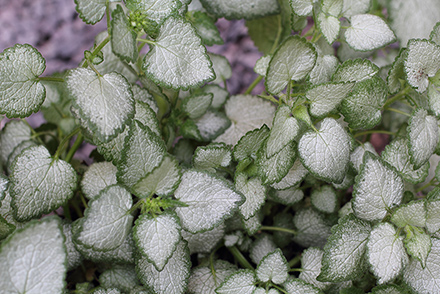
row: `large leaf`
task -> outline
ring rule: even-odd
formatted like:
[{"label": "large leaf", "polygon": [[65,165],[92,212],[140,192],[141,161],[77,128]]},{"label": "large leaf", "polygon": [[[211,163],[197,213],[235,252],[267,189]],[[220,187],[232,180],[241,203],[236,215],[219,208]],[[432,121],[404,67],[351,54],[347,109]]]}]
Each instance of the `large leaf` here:
[{"label": "large leaf", "polygon": [[84,127],[92,131],[100,141],[107,142],[123,131],[126,125],[134,115],[134,103],[133,96],[130,85],[122,75],[115,73],[109,73],[99,77],[93,70],[82,68],[78,68],[71,71],[67,78],[67,86],[73,98],[73,105],[77,110]]},{"label": "large leaf", "polygon": [[48,213],[67,202],[73,195],[73,193],[77,186],[77,176],[76,172],[71,165],[66,162],[59,159],[52,158],[48,150],[43,146],[35,146],[24,150],[13,164],[12,173],[10,177],[11,184],[10,191],[13,198],[12,203],[15,218],[19,221],[23,221],[40,217],[43,213]]},{"label": "large leaf", "polygon": [[213,176],[206,173],[193,170],[189,170],[183,174],[180,184],[175,193],[175,198],[189,206],[183,207],[177,207],[176,212],[180,219],[183,228],[193,233],[208,230],[219,224],[222,220],[231,215],[243,201],[242,196],[233,190],[228,183],[221,179]]},{"label": "large leaf", "polygon": [[45,71],[45,60],[37,50],[28,44],[24,45],[18,44],[14,46],[6,49],[0,54],[0,114],[6,114],[7,117],[24,117],[29,116],[32,112],[37,112],[44,101],[46,94],[45,87],[38,81],[38,77]]},{"label": "large leaf", "polygon": [[2,269],[0,272],[0,288],[2,293],[27,293],[32,294],[45,293],[49,290],[58,293],[62,293],[65,286],[66,264],[66,250],[64,246],[64,237],[61,230],[59,219],[55,218],[46,218],[39,221],[34,221],[28,224],[24,228],[17,231],[1,244],[0,251],[0,265]]},{"label": "large leaf", "polygon": [[207,81],[213,80],[215,76],[211,67],[211,63],[206,54],[206,49],[201,43],[200,39],[191,25],[182,19],[173,16],[166,19],[160,30],[159,35],[155,41],[153,46],[144,59],[143,67],[146,74],[156,82],[170,88],[178,89],[180,88],[185,89],[198,86]]}]

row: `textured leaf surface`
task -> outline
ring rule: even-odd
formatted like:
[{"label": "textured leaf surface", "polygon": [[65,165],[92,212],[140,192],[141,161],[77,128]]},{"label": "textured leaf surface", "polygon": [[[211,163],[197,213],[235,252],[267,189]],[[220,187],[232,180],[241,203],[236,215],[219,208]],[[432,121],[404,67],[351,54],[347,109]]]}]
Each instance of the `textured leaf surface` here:
[{"label": "textured leaf surface", "polygon": [[137,34],[132,30],[131,25],[123,10],[121,6],[118,5],[116,9],[112,12],[111,29],[111,44],[113,52],[118,56],[127,61],[136,62],[138,56],[138,52],[136,44],[136,40]]},{"label": "textured leaf surface", "polygon": [[419,261],[415,259],[411,259],[410,262],[404,271],[403,276],[404,281],[415,291],[422,294],[435,293],[440,291],[440,240],[433,238],[431,251],[428,256],[426,262],[425,268],[422,267]]},{"label": "textured leaf surface", "polygon": [[24,45],[18,44],[14,46],[6,49],[0,54],[0,113],[4,114],[8,117],[24,117],[29,116],[32,112],[37,112],[44,101],[46,94],[45,87],[38,81],[38,77],[45,71],[45,60],[37,50],[28,44]]},{"label": "textured leaf surface", "polygon": [[313,84],[318,84],[330,81],[332,76],[336,69],[339,63],[338,59],[335,56],[331,55],[326,55],[322,56],[318,55],[315,66],[312,70],[309,75],[309,81]]},{"label": "textured leaf surface", "polygon": [[72,197],[77,185],[77,177],[76,172],[71,165],[64,161],[52,158],[48,150],[42,146],[35,146],[24,150],[14,163],[13,167],[13,171],[10,177],[11,185],[12,206],[14,211],[14,218],[20,221],[23,221],[39,217],[44,213],[48,213],[65,203],[68,199]]},{"label": "textured leaf surface", "polygon": [[409,149],[410,159],[413,164],[415,169],[419,168],[428,161],[436,148],[439,140],[439,129],[437,120],[432,116],[428,115],[427,111],[423,109],[417,109],[412,115],[409,122],[408,131]]},{"label": "textured leaf surface", "polygon": [[87,198],[91,200],[97,197],[100,191],[108,186],[112,185],[117,183],[116,175],[117,169],[112,163],[108,162],[97,162],[90,165],[89,169],[85,172],[81,182],[81,187],[82,191]]},{"label": "textured leaf surface", "polygon": [[213,263],[214,273],[211,268],[206,266],[195,268],[192,271],[188,283],[188,292],[196,294],[215,294],[215,289],[219,287],[220,285],[225,279],[236,271],[236,267],[228,262],[222,260],[218,260]]},{"label": "textured leaf surface", "polygon": [[343,181],[347,169],[350,156],[350,148],[349,137],[343,128],[339,125],[337,121],[331,118],[326,118],[321,122],[321,126],[319,132],[311,131],[303,135],[300,140],[298,146],[298,151],[303,164],[313,174],[327,181],[339,183]]},{"label": "textured leaf surface", "polygon": [[288,281],[283,285],[288,294],[294,294],[298,293],[307,294],[320,294],[322,293],[319,289],[312,285],[300,279],[292,279]]},{"label": "textured leaf surface", "polygon": [[123,243],[130,231],[132,224],[133,216],[128,212],[132,205],[132,198],[130,193],[123,188],[117,185],[112,185],[101,191],[99,195],[96,199],[89,202],[89,207],[85,212],[85,217],[81,219],[80,225],[77,231],[74,231],[74,240],[88,248],[92,248],[99,251],[108,251],[117,248]]},{"label": "textured leaf surface", "polygon": [[252,271],[248,270],[239,270],[227,278],[216,291],[217,294],[233,294],[237,293],[248,294],[252,294],[256,288],[255,283],[256,283],[256,279],[255,275]]},{"label": "textured leaf surface", "polygon": [[304,192],[296,187],[291,187],[283,190],[276,190],[273,194],[269,194],[271,200],[281,203],[285,205],[289,205],[294,204],[300,201],[304,198]]},{"label": "textured leaf surface", "polygon": [[190,259],[189,251],[185,241],[181,241],[177,246],[171,258],[170,258],[162,271],[157,271],[153,264],[149,263],[145,257],[138,259],[136,264],[136,268],[140,281],[145,285],[150,287],[158,294],[176,294],[185,293],[187,286],[187,281],[189,277],[191,264]]},{"label": "textured leaf surface", "polygon": [[404,65],[404,69],[406,73],[406,77],[409,84],[413,87],[420,93],[424,92],[427,88],[429,83],[428,78],[435,76],[440,67],[440,46],[430,41],[417,39],[408,41],[408,51]]},{"label": "textured leaf surface", "polygon": [[197,86],[214,78],[214,73],[211,67],[211,62],[206,55],[206,49],[202,44],[194,29],[190,24],[183,20],[175,17],[171,17],[166,19],[160,30],[159,34],[152,49],[148,53],[145,57],[143,66],[147,75],[157,82],[171,88],[179,88],[186,89]]},{"label": "textured leaf surface", "polygon": [[109,73],[99,77],[93,70],[82,68],[78,68],[71,71],[67,79],[67,86],[73,98],[73,105],[77,110],[85,127],[93,131],[95,136],[100,140],[104,142],[108,141],[124,130],[126,124],[134,115],[134,101],[130,86],[127,81],[122,75],[115,73]]},{"label": "textured leaf surface", "polygon": [[360,173],[356,178],[356,184],[354,187],[353,209],[355,213],[359,218],[369,221],[379,220],[383,219],[389,210],[395,206],[400,204],[403,196],[404,188],[402,179],[398,176],[396,172],[378,158],[368,152],[364,156],[364,162],[361,168]]},{"label": "textured leaf surface", "polygon": [[46,219],[29,223],[25,228],[17,231],[6,240],[2,244],[0,248],[0,265],[4,268],[0,272],[0,289],[5,293],[44,293],[49,289],[56,292],[61,293],[65,287],[66,264],[65,266],[66,253],[64,245],[64,239],[58,219],[54,218],[46,218]]},{"label": "textured leaf surface", "polygon": [[196,169],[210,171],[215,173],[215,168],[227,167],[231,163],[232,157],[230,146],[223,144],[213,144],[206,146],[199,146],[196,150],[194,154],[193,160],[193,164]]},{"label": "textured leaf surface", "polygon": [[375,155],[378,155],[375,150],[374,146],[369,142],[367,142],[359,146],[351,153],[350,157],[350,161],[356,171],[359,173],[365,152],[367,151]]},{"label": "textured leaf surface", "polygon": [[201,38],[203,42],[203,44],[207,46],[211,46],[215,44],[222,45],[224,42],[220,35],[219,29],[215,26],[215,20],[211,16],[204,12],[200,11],[193,11],[193,12],[186,13],[192,16],[189,19],[194,27],[195,27],[197,32]]},{"label": "textured leaf surface", "polygon": [[314,189],[311,194],[311,202],[314,207],[320,211],[326,213],[332,213],[336,210],[337,202],[337,198],[336,191],[330,186],[323,186],[318,189]]},{"label": "textured leaf surface", "polygon": [[337,38],[339,34],[340,28],[340,22],[338,18],[334,16],[330,15],[324,15],[326,14],[322,12],[320,13],[319,13],[317,21],[318,21],[319,28],[321,29],[322,33],[329,44],[332,44]]},{"label": "textured leaf surface", "polygon": [[211,53],[207,53],[212,63],[213,69],[216,77],[212,82],[212,83],[219,84],[223,84],[225,80],[231,78],[232,74],[232,70],[228,60],[224,56]]},{"label": "textured leaf surface", "polygon": [[213,94],[206,94],[202,95],[199,95],[191,96],[185,99],[182,103],[182,108],[185,113],[190,117],[188,118],[195,119],[201,117],[207,110],[208,108],[211,104],[213,98]]},{"label": "textured leaf surface", "polygon": [[394,227],[388,223],[381,223],[372,230],[367,243],[367,255],[371,270],[378,279],[378,284],[384,284],[390,282],[400,275],[401,272],[408,262],[408,257],[402,242],[403,237],[399,237]]},{"label": "textured leaf surface", "polygon": [[0,137],[0,158],[2,163],[6,164],[10,155],[13,151],[19,144],[23,142],[31,139],[31,129],[27,123],[23,121],[12,120],[6,124],[2,130]]},{"label": "textured leaf surface", "polygon": [[405,246],[409,255],[421,262],[422,267],[426,267],[426,262],[428,255],[431,250],[432,244],[430,236],[426,234],[423,230],[416,228],[412,228],[410,233],[404,241],[405,242]]},{"label": "textured leaf surface", "polygon": [[227,117],[231,120],[232,124],[223,134],[216,138],[215,142],[223,142],[227,144],[234,145],[239,141],[239,139],[249,131],[259,128],[264,124],[271,126],[271,125],[275,111],[275,107],[269,102],[255,96],[247,95],[237,95],[232,97],[225,103],[225,110]]},{"label": "textured leaf surface", "polygon": [[333,75],[332,80],[335,82],[359,82],[371,78],[379,72],[379,68],[370,61],[366,59],[357,59],[351,60],[349,59],[339,66],[336,71]]},{"label": "textured leaf surface", "polygon": [[302,164],[299,158],[297,158],[294,163],[290,170],[288,172],[285,177],[284,177],[278,182],[271,185],[274,189],[281,190],[286,189],[294,186],[301,182],[308,173],[308,171]]},{"label": "textured leaf surface", "polygon": [[350,21],[352,25],[345,32],[345,37],[348,44],[355,50],[363,51],[374,50],[395,41],[395,36],[393,32],[381,18],[375,15],[369,14],[359,14],[351,17]]},{"label": "textured leaf surface", "polygon": [[180,219],[183,228],[193,233],[210,229],[217,225],[226,217],[230,215],[243,201],[242,196],[237,193],[224,181],[220,179],[202,172],[198,172],[193,170],[189,170],[183,174],[181,182],[174,195],[176,199],[188,205],[187,207],[177,207],[176,212]]},{"label": "textured leaf surface", "polygon": [[291,168],[293,164],[296,157],[296,153],[294,147],[294,142],[292,141],[291,143],[286,145],[279,151],[271,157],[268,156],[266,146],[268,145],[264,145],[258,154],[257,162],[258,168],[258,172],[260,176],[263,180],[263,184],[272,184],[279,181],[284,178]]},{"label": "textured leaf surface", "polygon": [[349,17],[354,15],[361,14],[368,12],[368,11],[370,7],[370,0],[343,0],[343,7],[342,12],[345,17]]},{"label": "textured leaf surface", "polygon": [[321,263],[324,252],[320,249],[311,247],[303,251],[301,258],[301,266],[303,270],[299,273],[299,278],[312,285],[322,290],[326,289],[331,283],[325,282],[321,282],[316,279],[319,274],[320,274],[322,265]]},{"label": "textured leaf surface", "polygon": [[65,238],[64,244],[65,244],[67,256],[67,269],[68,271],[73,269],[77,267],[81,262],[83,260],[83,256],[81,254],[76,248],[72,238],[72,224],[65,221],[62,224],[62,231]]},{"label": "textured leaf surface", "polygon": [[135,287],[140,283],[137,278],[135,269],[133,265],[120,265],[116,264],[110,269],[108,269],[101,273],[99,277],[99,281],[101,286],[107,289],[113,288],[118,289],[127,293],[131,291]]},{"label": "textured leaf surface", "polygon": [[430,200],[426,206],[426,211],[427,209],[426,216],[426,227],[429,233],[434,233],[440,230],[440,200]]},{"label": "textured leaf surface", "polygon": [[278,108],[274,118],[273,126],[266,144],[267,157],[271,157],[282,149],[293,140],[295,139],[298,134],[300,130],[300,125],[299,121],[295,118],[291,116],[291,109],[287,105],[283,105]]},{"label": "textured leaf surface", "polygon": [[395,210],[391,217],[391,222],[395,224],[397,227],[402,228],[408,225],[420,227],[424,227],[426,222],[427,216],[425,205],[425,201],[416,201],[403,205],[399,206],[399,208]]},{"label": "textured leaf surface", "polygon": [[155,22],[160,23],[168,16],[175,12],[179,7],[179,1],[173,0],[129,0],[126,2],[127,8],[133,11],[139,10],[148,18],[155,21]]},{"label": "textured leaf surface", "polygon": [[310,89],[306,93],[306,98],[311,102],[310,107],[310,115],[317,117],[322,117],[333,111],[347,95],[353,87],[353,83],[327,83],[318,85]]},{"label": "textured leaf surface", "polygon": [[370,223],[357,219],[353,214],[351,214],[339,220],[338,224],[332,228],[332,235],[328,238],[328,242],[324,248],[324,254],[322,264],[322,270],[317,280],[321,281],[338,282],[350,280],[359,276],[364,272],[365,268],[363,259],[366,250],[366,246],[371,229]]},{"label": "textured leaf surface", "polygon": [[292,9],[295,14],[301,16],[306,16],[310,14],[312,12],[313,8],[313,0],[291,0],[290,2],[289,0]]},{"label": "textured leaf surface", "polygon": [[257,178],[250,178],[249,180],[247,174],[243,173],[238,173],[235,178],[235,186],[238,192],[242,193],[245,197],[245,201],[239,208],[240,212],[244,219],[248,219],[253,216],[260,208],[264,204],[266,196],[266,187],[262,183],[261,179]]},{"label": "textured leaf surface", "polygon": [[256,159],[258,151],[265,140],[269,136],[270,130],[265,124],[261,128],[250,131],[243,136],[234,147],[233,152],[234,159],[237,161],[240,161],[248,157]]},{"label": "textured leaf surface", "polygon": [[309,247],[313,246],[318,247],[323,247],[327,240],[330,234],[330,226],[325,220],[323,215],[319,213],[315,210],[311,208],[303,209],[297,212],[294,217],[294,224],[297,229],[298,233],[294,238],[294,241],[304,247]]},{"label": "textured leaf surface", "polygon": [[208,253],[212,251],[219,242],[225,235],[225,226],[223,222],[220,225],[210,230],[206,231],[200,232],[193,234],[184,230],[181,231],[182,238],[188,242],[188,246],[191,254],[196,253]]},{"label": "textured leaf surface", "polygon": [[258,265],[256,272],[257,277],[259,281],[266,282],[270,281],[276,284],[280,284],[284,283],[287,279],[289,275],[288,273],[289,269],[287,262],[283,254],[279,248],[277,250],[265,256]]},{"label": "textured leaf surface", "polygon": [[217,17],[224,17],[227,19],[239,19],[243,18],[247,19],[251,19],[268,15],[275,14],[279,12],[279,6],[277,1],[273,0],[246,0],[242,1],[236,0],[201,0],[204,6],[209,12]]},{"label": "textured leaf surface", "polygon": [[181,228],[177,216],[173,213],[166,212],[155,217],[149,214],[141,215],[136,221],[133,232],[133,236],[138,249],[145,256],[149,262],[153,263],[156,269],[159,271],[163,270],[168,260],[172,255],[176,247],[180,240],[180,232]]},{"label": "textured leaf surface", "polygon": [[75,0],[76,5],[76,9],[78,12],[81,19],[88,24],[94,24],[100,21],[104,15],[106,10],[106,6],[107,0]]},{"label": "textured leaf surface", "polygon": [[313,68],[316,61],[317,55],[313,46],[304,39],[297,36],[292,36],[285,40],[278,48],[271,60],[267,71],[266,82],[266,89],[273,94],[277,94],[283,90],[284,90],[288,83],[293,80],[299,80],[305,77]]}]

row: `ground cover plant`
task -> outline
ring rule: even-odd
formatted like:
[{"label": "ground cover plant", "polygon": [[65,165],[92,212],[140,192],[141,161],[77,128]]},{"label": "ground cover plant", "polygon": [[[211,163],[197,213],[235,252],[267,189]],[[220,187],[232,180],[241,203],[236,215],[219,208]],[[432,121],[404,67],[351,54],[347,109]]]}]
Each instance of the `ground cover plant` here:
[{"label": "ground cover plant", "polygon": [[[96,41],[77,68],[44,77],[45,59],[32,45],[18,44],[0,53],[0,113],[11,119],[1,131],[0,140],[0,247],[0,293],[221,293],[440,293],[440,170],[439,163],[440,75],[440,4],[436,1],[307,0],[125,0],[75,0],[80,18],[90,25],[104,20],[109,28],[96,37]],[[225,81],[231,77],[231,69],[225,57],[207,52],[206,47],[223,42],[214,22],[219,18],[246,19],[249,35],[263,55],[254,66],[258,77],[243,94],[229,95]],[[96,146],[90,166],[73,157],[83,143]],[[33,130],[24,118],[41,110],[47,123]],[[373,140],[378,133],[389,139],[383,151]],[[252,91],[264,79],[265,92],[252,96]]]}]

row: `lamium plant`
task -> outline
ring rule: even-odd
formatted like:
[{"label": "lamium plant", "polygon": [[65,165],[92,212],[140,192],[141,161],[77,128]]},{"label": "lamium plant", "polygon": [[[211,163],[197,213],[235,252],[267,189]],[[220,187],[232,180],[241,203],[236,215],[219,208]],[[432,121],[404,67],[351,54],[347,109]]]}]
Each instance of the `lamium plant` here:
[{"label": "lamium plant", "polygon": [[[88,24],[107,22],[107,30],[99,34],[77,68],[45,77],[45,58],[30,44],[18,44],[0,53],[0,113],[9,119],[0,134],[0,293],[122,293],[193,294],[362,293],[440,293],[440,150],[439,133],[440,103],[440,2],[436,0],[124,0],[74,0],[80,18]],[[225,83],[233,74],[226,57],[208,52],[206,46],[224,43],[215,24],[218,18],[245,19],[250,38],[262,54],[254,69],[258,77],[243,93],[229,93]],[[84,144],[96,145],[89,164],[76,155]],[[26,117],[40,111],[45,123],[34,129],[27,123]],[[256,93],[256,85],[264,81],[264,92]],[[386,147],[378,145],[378,138],[386,139]]]}]

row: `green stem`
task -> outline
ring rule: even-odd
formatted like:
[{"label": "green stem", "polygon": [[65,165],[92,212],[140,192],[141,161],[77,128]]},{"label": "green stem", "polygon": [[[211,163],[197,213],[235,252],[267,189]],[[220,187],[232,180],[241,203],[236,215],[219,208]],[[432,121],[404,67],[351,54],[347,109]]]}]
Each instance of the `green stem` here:
[{"label": "green stem", "polygon": [[288,271],[293,272],[301,272],[304,270],[300,268],[292,268]]},{"label": "green stem", "polygon": [[63,210],[65,218],[69,220],[70,221],[72,220],[70,212],[70,207],[68,202],[66,202],[63,206]]},{"label": "green stem", "polygon": [[271,49],[269,54],[273,54],[278,46],[280,41],[281,35],[283,29],[282,24],[282,19],[283,18],[279,17],[278,25],[278,29],[276,38]]},{"label": "green stem", "polygon": [[110,13],[109,0],[107,0],[105,6],[106,4],[106,14],[107,30],[109,35],[111,34],[111,30]]},{"label": "green stem", "polygon": [[410,92],[411,88],[410,86],[406,86],[406,87],[394,96],[389,99],[388,100],[385,104],[384,103],[383,109],[387,108],[387,107],[407,94],[408,93]]},{"label": "green stem", "polygon": [[426,184],[421,187],[420,187],[414,191],[417,193],[420,192],[429,187],[436,181],[436,178],[435,177],[433,178]]},{"label": "green stem", "polygon": [[286,104],[289,100],[290,101],[291,96],[292,86],[291,82],[290,80],[287,86],[286,97]]},{"label": "green stem", "polygon": [[40,81],[44,81],[59,82],[65,82],[64,78],[57,77],[53,77],[47,76],[49,77],[38,77],[39,82]]},{"label": "green stem", "polygon": [[370,130],[368,131],[360,132],[355,134],[354,137],[357,137],[365,135],[377,133],[383,134],[394,135],[392,136],[397,135],[393,132],[382,130]]},{"label": "green stem", "polygon": [[272,102],[278,105],[280,105],[281,104],[279,100],[276,100],[274,97],[270,96],[260,95],[256,95],[261,98]]},{"label": "green stem", "polygon": [[66,156],[65,160],[66,162],[70,162],[72,159],[74,155],[78,149],[81,145],[83,141],[83,137],[82,133],[79,133],[74,143],[70,149],[67,155]]},{"label": "green stem", "polygon": [[300,263],[301,259],[301,255],[299,255],[297,256],[291,260],[290,260],[288,264],[290,269],[291,268],[294,266],[295,266]]},{"label": "green stem", "polygon": [[66,145],[70,140],[73,136],[80,132],[80,127],[78,127],[75,129],[67,136],[62,140],[57,149],[54,156],[55,159],[59,158],[64,149],[64,145]]},{"label": "green stem", "polygon": [[288,292],[279,286],[275,284],[272,283],[272,287],[276,288],[277,290],[283,293],[288,294]]},{"label": "green stem", "polygon": [[244,93],[245,94],[250,94],[252,91],[258,84],[263,78],[264,77],[259,75],[252,83]]},{"label": "green stem", "polygon": [[80,197],[81,201],[85,208],[88,208],[88,205],[85,199],[83,194],[81,193],[80,192]]},{"label": "green stem", "polygon": [[398,109],[393,108],[389,107],[383,110],[387,110],[395,112],[406,116],[411,117],[411,115]]},{"label": "green stem", "polygon": [[156,42],[146,39],[141,38],[137,38],[136,41],[143,43],[145,43],[151,45],[156,45]]},{"label": "green stem", "polygon": [[234,246],[232,247],[227,247],[228,249],[237,260],[241,266],[242,266],[247,269],[254,270],[253,266],[249,263],[239,250]]},{"label": "green stem", "polygon": [[263,227],[260,227],[260,230],[273,231],[275,231],[287,233],[295,235],[297,235],[297,231],[294,230],[281,227],[261,226]]}]

